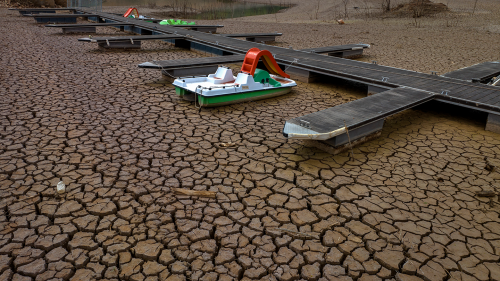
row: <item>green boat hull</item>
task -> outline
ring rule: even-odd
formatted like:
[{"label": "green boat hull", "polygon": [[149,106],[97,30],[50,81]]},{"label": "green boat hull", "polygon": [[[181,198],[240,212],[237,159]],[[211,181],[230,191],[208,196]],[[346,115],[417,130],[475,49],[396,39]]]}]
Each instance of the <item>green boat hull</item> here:
[{"label": "green boat hull", "polygon": [[[226,105],[269,98],[280,96],[290,92],[291,87],[279,87],[279,88],[256,91],[243,92],[218,96],[196,96],[197,101],[196,102],[203,107],[213,107]],[[195,101],[195,94],[182,88],[176,87],[176,94],[182,98],[191,101]]]}]

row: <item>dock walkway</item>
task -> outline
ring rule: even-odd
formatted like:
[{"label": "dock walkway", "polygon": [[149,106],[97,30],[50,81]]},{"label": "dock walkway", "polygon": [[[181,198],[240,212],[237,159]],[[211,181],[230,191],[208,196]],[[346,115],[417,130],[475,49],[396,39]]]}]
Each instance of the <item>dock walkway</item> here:
[{"label": "dock walkway", "polygon": [[302,51],[314,53],[319,54],[326,54],[330,56],[333,56],[345,58],[349,58],[363,55],[363,49],[371,48],[369,44],[348,44],[346,45],[330,46],[317,48],[303,49]]},{"label": "dock walkway", "polygon": [[328,147],[340,149],[351,141],[358,140],[371,135],[379,133],[383,127],[385,118],[392,115],[429,101],[437,97],[435,94],[419,90],[404,88],[397,88],[374,95],[303,116],[286,121],[283,131],[283,135],[288,138],[323,141]]},{"label": "dock walkway", "polygon": [[[286,124],[284,130],[285,137],[288,137],[289,132],[293,131],[297,134],[310,135],[316,135],[315,139],[322,139],[326,140],[336,136],[329,133],[334,131],[345,133],[342,129],[346,128],[351,131],[389,116],[433,99],[435,94],[423,91],[405,88],[397,88],[364,98],[323,110],[289,120]],[[300,127],[292,131],[293,126]]]},{"label": "dock walkway", "polygon": [[275,41],[276,36],[282,36],[282,33],[242,33],[240,34],[220,34],[220,36],[228,37],[233,38],[244,38],[248,41],[259,42],[270,42]]},{"label": "dock walkway", "polygon": [[141,41],[150,40],[172,40],[181,39],[185,36],[177,35],[161,34],[163,35],[148,35],[126,36],[100,37],[84,38],[77,39],[79,41],[97,43],[100,47],[109,48],[141,48]]},{"label": "dock walkway", "polygon": [[[440,100],[457,105],[487,112],[496,116],[500,115],[500,88],[461,80],[386,66],[330,56],[326,56],[310,52],[290,49],[241,40],[169,26],[151,23],[101,12],[96,14],[105,22],[133,23],[136,28],[149,30],[156,34],[173,34],[184,36],[180,41],[202,45],[206,47],[219,50],[225,54],[244,54],[251,48],[255,47],[268,50],[273,54],[277,62],[284,66],[289,66],[286,72],[298,76],[325,75],[335,77],[385,89],[389,89],[402,87],[432,93],[440,96]],[[396,108],[398,104],[387,103]],[[487,120],[495,120],[494,117]]]},{"label": "dock walkway", "polygon": [[[190,59],[168,60],[155,61],[142,63],[138,65],[141,68],[158,69],[162,70],[165,75],[172,77],[203,75],[207,75],[211,73],[214,73],[218,65],[233,63],[239,63],[243,62],[245,55],[227,55],[223,56],[207,57]],[[350,44],[351,45],[330,46],[330,47],[302,50],[309,52],[318,52],[322,53],[326,51],[330,51],[334,50],[342,52],[351,50],[354,48],[366,47],[368,45]]]},{"label": "dock walkway", "polygon": [[96,27],[115,27],[120,28],[121,31],[124,31],[124,27],[127,26],[133,26],[133,24],[125,23],[91,23],[89,24],[51,24],[45,25],[45,27],[58,28],[62,28],[62,32],[65,33],[96,33]]},{"label": "dock walkway", "polygon": [[458,79],[466,81],[477,82],[485,82],[496,76],[500,75],[500,62],[485,62],[481,63],[450,72],[443,75],[445,77]]}]

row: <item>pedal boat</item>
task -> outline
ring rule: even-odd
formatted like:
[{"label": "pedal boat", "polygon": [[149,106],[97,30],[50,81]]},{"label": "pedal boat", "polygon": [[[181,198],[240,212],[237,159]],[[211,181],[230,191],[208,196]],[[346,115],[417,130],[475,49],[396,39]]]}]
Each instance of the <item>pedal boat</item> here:
[{"label": "pedal boat", "polygon": [[[176,89],[176,93],[185,100],[194,101],[196,106],[205,107],[211,107],[269,98],[279,96],[290,92],[292,87],[297,86],[296,82],[290,79],[289,76],[280,69],[270,52],[266,50],[262,51],[256,48],[249,50],[245,58],[241,70],[235,78],[233,75],[232,70],[224,66],[220,66],[217,70],[215,74],[211,74],[205,77],[204,76],[188,78],[178,78],[173,83]],[[272,74],[267,71],[255,68],[262,57],[265,66]]]}]

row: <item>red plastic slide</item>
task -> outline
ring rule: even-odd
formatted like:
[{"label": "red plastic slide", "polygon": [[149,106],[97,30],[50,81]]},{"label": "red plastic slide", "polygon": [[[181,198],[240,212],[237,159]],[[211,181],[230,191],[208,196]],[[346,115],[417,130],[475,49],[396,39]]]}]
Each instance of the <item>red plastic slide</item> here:
[{"label": "red plastic slide", "polygon": [[137,9],[135,8],[129,8],[123,16],[124,17],[129,17],[133,12],[133,14],[135,18],[139,18],[139,14]]},{"label": "red plastic slide", "polygon": [[257,67],[260,58],[262,57],[265,65],[268,71],[273,74],[283,76],[281,77],[290,78],[290,76],[282,71],[280,67],[279,67],[271,53],[267,50],[261,50],[257,48],[251,48],[247,53],[243,62],[241,70],[242,72],[247,73],[253,76]]}]

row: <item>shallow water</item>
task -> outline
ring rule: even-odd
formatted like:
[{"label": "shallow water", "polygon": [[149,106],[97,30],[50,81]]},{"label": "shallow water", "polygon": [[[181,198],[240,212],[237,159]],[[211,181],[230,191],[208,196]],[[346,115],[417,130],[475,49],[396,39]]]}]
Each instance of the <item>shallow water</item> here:
[{"label": "shallow water", "polygon": [[[232,3],[235,1],[229,0],[173,0],[103,0],[103,6],[112,6],[135,5],[144,5],[155,4],[158,6],[175,6],[173,5],[181,6],[185,3],[188,5],[208,5],[216,3]],[[245,2],[241,2],[242,5]],[[246,3],[249,4],[251,3]]]},{"label": "shallow water", "polygon": [[[175,10],[182,13],[187,10],[188,14],[183,18],[202,19],[208,19],[206,20],[216,19],[235,18],[240,17],[260,15],[277,13],[277,12],[290,6],[290,4],[284,2],[278,5],[272,5],[259,3],[237,2],[229,0],[103,0],[103,6],[139,6],[162,7],[170,7]],[[197,11],[194,13],[191,11]]]}]

